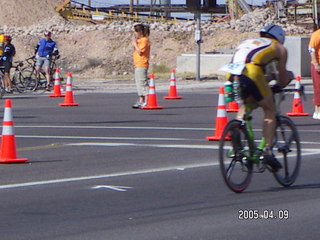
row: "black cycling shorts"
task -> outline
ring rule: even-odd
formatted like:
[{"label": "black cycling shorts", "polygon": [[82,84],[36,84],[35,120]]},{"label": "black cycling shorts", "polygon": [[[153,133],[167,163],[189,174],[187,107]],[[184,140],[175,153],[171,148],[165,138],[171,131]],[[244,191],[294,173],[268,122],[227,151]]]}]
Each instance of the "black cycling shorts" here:
[{"label": "black cycling shorts", "polygon": [[[263,97],[255,83],[248,77],[244,75],[240,75],[239,78],[241,93],[241,98],[244,99],[248,98],[250,96],[254,98],[257,102],[261,101],[265,97]],[[233,81],[233,75],[230,76],[230,81]]]},{"label": "black cycling shorts", "polygon": [[12,66],[12,63],[9,61],[4,61],[3,63],[2,61],[2,66],[4,66],[4,72],[6,73],[10,73],[10,70]]}]

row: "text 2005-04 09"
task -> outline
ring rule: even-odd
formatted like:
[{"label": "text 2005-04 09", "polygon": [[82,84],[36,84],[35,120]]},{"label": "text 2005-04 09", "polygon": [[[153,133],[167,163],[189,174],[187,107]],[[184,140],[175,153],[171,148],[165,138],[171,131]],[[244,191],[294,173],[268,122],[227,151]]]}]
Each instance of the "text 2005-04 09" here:
[{"label": "text 2005-04 09", "polygon": [[251,209],[240,209],[238,212],[238,219],[241,220],[250,220],[265,219],[269,219],[288,220],[289,218],[289,210],[284,209],[276,210],[271,210],[263,209],[265,210]]}]

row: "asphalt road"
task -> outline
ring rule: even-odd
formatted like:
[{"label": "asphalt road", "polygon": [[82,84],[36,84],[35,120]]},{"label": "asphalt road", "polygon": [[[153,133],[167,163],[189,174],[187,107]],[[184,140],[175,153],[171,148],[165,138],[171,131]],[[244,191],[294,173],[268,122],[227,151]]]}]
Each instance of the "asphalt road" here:
[{"label": "asphalt road", "polygon": [[[184,98],[180,100],[163,100],[164,92],[158,93],[158,104],[165,107],[161,110],[135,110],[130,108],[136,98],[135,93],[75,93],[75,101],[81,105],[77,107],[61,107],[57,105],[63,98],[50,98],[45,95],[19,96],[12,96],[14,124],[18,156],[29,158],[28,164],[0,164],[0,239],[9,240],[59,240],[122,240],[181,239],[185,240],[242,239],[317,239],[320,232],[318,225],[320,212],[320,178],[319,143],[320,121],[307,117],[294,117],[293,119],[298,126],[303,148],[302,168],[296,183],[290,188],[280,187],[269,172],[254,175],[251,185],[244,193],[235,194],[226,187],[219,171],[217,152],[218,142],[208,142],[204,137],[213,135],[216,117],[217,91],[179,92]],[[257,210],[260,216],[265,211],[275,218],[249,220],[241,218],[243,213]],[[261,112],[257,111],[253,122],[260,133]],[[304,108],[308,112],[314,112],[310,94]],[[291,96],[283,105],[284,112],[291,110]],[[228,113],[230,119],[235,113]]]}]

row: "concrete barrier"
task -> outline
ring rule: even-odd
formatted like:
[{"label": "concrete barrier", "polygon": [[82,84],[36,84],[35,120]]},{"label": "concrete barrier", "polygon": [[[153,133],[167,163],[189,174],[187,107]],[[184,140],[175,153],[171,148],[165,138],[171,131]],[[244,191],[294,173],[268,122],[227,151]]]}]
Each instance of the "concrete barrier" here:
[{"label": "concrete barrier", "polygon": [[[303,77],[311,77],[310,68],[310,55],[308,51],[308,46],[310,37],[305,37],[287,36],[285,42],[285,46],[288,50],[288,57],[287,68],[292,71],[293,71],[295,75],[299,75]],[[230,62],[233,54],[200,54],[200,61],[201,65],[200,70],[201,76],[216,75],[224,75],[225,73],[217,70],[222,66]],[[196,54],[183,54],[177,57],[177,73],[196,73]]]},{"label": "concrete barrier", "polygon": [[311,59],[310,55],[308,51],[308,46],[310,39],[310,37],[309,37],[287,36],[284,45],[287,48],[288,52],[288,59],[287,66],[288,70],[289,70],[293,71],[295,75],[299,75],[303,77],[311,77],[310,61]]},{"label": "concrete barrier", "polygon": [[[200,68],[201,76],[206,76],[216,74],[225,74],[224,72],[218,71],[219,68],[226,64],[230,62],[232,57],[232,54],[201,54],[200,57],[200,61],[201,65]],[[180,73],[195,73],[196,71],[196,55],[194,54],[181,54],[183,55],[177,57],[177,72]]]}]

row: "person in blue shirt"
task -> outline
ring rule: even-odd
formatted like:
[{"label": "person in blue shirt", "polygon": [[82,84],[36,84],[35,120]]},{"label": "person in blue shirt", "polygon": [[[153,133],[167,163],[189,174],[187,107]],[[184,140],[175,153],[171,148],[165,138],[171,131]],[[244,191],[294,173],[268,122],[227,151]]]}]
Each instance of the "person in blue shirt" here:
[{"label": "person in blue shirt", "polygon": [[40,40],[35,50],[35,55],[37,54],[38,55],[36,65],[36,72],[37,70],[38,74],[43,66],[46,74],[47,86],[47,90],[50,90],[51,83],[50,74],[50,67],[53,55],[57,55],[59,54],[58,49],[56,42],[51,39],[51,32],[49,31],[45,31],[44,34],[44,38],[40,39]]},{"label": "person in blue shirt", "polygon": [[11,36],[7,35],[4,36],[3,55],[1,56],[0,65],[4,67],[4,84],[5,90],[7,93],[11,93],[13,92],[12,87],[12,83],[10,77],[10,70],[12,66],[12,64],[13,58],[16,52],[15,49],[14,45],[11,43],[12,39]]}]

